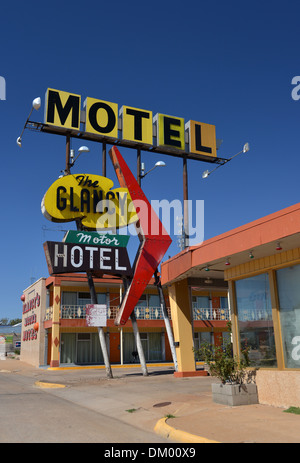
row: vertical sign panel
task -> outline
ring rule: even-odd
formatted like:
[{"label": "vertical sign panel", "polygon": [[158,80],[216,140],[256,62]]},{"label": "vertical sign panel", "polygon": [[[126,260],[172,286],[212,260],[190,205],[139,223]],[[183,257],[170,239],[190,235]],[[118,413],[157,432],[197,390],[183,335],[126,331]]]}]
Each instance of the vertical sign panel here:
[{"label": "vertical sign panel", "polygon": [[46,93],[45,112],[45,124],[47,124],[70,129],[80,129],[80,116],[81,100],[81,96],[79,95],[57,90],[52,89],[48,88]]},{"label": "vertical sign panel", "polygon": [[85,128],[86,132],[99,134],[110,137],[118,138],[118,104],[87,97],[84,103],[84,107],[86,112],[86,126]]},{"label": "vertical sign panel", "polygon": [[126,140],[143,143],[144,144],[152,145],[153,141],[153,132],[152,115],[152,111],[144,110],[127,106],[123,106],[120,110],[120,115],[122,119],[122,131],[123,133],[122,138]]},{"label": "vertical sign panel", "polygon": [[202,155],[215,157],[217,156],[216,143],[216,135],[215,126],[210,124],[190,120],[186,123],[185,128],[189,135],[189,152],[194,154],[198,154]]},{"label": "vertical sign panel", "polygon": [[157,128],[157,145],[161,147],[167,147],[184,151],[185,149],[185,134],[184,119],[182,118],[164,115],[162,114],[157,114],[154,118],[154,122]]}]

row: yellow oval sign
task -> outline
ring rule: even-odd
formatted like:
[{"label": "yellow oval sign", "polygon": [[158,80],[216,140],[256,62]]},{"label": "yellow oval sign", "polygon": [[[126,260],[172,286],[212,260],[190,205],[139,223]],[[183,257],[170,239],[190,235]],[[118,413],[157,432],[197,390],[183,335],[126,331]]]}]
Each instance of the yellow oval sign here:
[{"label": "yellow oval sign", "polygon": [[43,198],[41,206],[43,215],[49,220],[55,222],[66,222],[80,219],[83,226],[90,230],[109,229],[114,229],[126,226],[137,221],[138,218],[129,193],[127,188],[121,188],[111,189],[114,185],[113,181],[103,176],[87,174],[72,174],[57,179],[49,188]]}]

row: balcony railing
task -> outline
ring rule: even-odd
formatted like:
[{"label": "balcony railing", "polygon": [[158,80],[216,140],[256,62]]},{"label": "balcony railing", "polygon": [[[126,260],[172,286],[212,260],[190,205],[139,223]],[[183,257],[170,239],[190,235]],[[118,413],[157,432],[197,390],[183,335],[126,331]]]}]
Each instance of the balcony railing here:
[{"label": "balcony railing", "polygon": [[[60,311],[60,318],[65,319],[86,319],[86,309],[85,305],[62,305]],[[163,319],[163,316],[161,307],[148,307],[136,306],[135,309],[135,314],[137,319],[148,320],[158,320]],[[108,319],[115,319],[116,315],[118,311],[119,307],[115,306],[108,307]],[[51,320],[52,316],[53,308],[49,307],[46,311],[45,320]],[[169,318],[171,318],[170,312],[170,308],[167,308]]]},{"label": "balcony railing", "polygon": [[[193,315],[194,321],[204,320],[219,321],[224,321],[229,320],[229,309],[217,308],[203,308],[193,307]],[[65,319],[86,319],[86,310],[85,305],[62,305],[60,311],[60,318]],[[137,306],[135,309],[135,313],[137,320],[162,320],[163,316],[161,307],[149,307]],[[115,319],[119,307],[113,306],[108,308],[108,319]],[[46,311],[45,320],[52,320],[53,307],[49,307]],[[169,319],[171,319],[171,312],[169,306],[167,309]]]},{"label": "balcony railing", "polygon": [[198,320],[205,321],[203,320],[220,321],[225,321],[230,319],[229,309],[227,308],[201,308],[193,306],[193,317],[194,321],[200,321]]}]

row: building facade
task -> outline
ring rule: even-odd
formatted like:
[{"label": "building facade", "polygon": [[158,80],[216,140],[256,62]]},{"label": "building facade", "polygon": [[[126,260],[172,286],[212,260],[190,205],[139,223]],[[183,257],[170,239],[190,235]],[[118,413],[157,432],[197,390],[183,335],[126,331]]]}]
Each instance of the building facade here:
[{"label": "building facade", "polygon": [[[246,345],[250,348],[250,357],[251,365],[256,371],[256,380],[260,403],[287,407],[292,406],[300,406],[300,203],[206,241],[179,254],[162,265],[162,284],[169,288],[173,325],[179,325],[178,337],[182,337],[184,326],[179,321],[186,309],[182,302],[186,299],[191,284],[191,278],[200,280],[208,269],[214,283],[220,279],[228,283],[234,354],[239,356],[242,347]],[[193,321],[185,317],[185,342],[178,347],[178,355],[182,360],[180,367],[183,372],[190,370],[192,362],[188,346],[192,341],[192,335],[187,336],[188,326]]]},{"label": "building facade", "polygon": [[[42,278],[25,290],[22,296],[23,304],[22,337],[21,359],[36,366],[47,365],[54,367],[69,365],[95,365],[104,363],[97,328],[88,326],[86,316],[86,305],[92,304],[86,274],[73,273]],[[130,318],[124,326],[115,326],[114,321],[122,296],[123,284],[121,279],[108,276],[101,278],[94,278],[98,304],[107,304],[107,326],[103,328],[111,364],[126,364],[139,362],[132,326]],[[222,343],[223,336],[227,336],[227,322],[229,317],[227,284],[220,288],[210,289],[194,286],[191,290],[192,307],[194,314],[193,328],[195,349],[205,340],[215,343]],[[136,306],[135,312],[146,362],[173,362],[157,289],[152,280]],[[167,288],[164,292],[166,308],[171,319],[170,307]],[[193,351],[193,344],[189,348]]]},{"label": "building facade", "polygon": [[[277,212],[186,249],[161,265],[161,280],[173,332],[179,373],[183,376],[189,376],[196,371],[194,351],[205,340],[219,345],[228,336],[227,321],[231,321],[234,354],[238,356],[245,343],[250,349],[251,366],[255,369],[260,403],[287,407],[300,405],[300,203]],[[23,304],[21,360],[38,366],[45,365],[52,367],[76,364],[82,365],[103,363],[97,328],[87,326],[86,305],[91,302],[86,274],[73,273],[42,278],[26,289],[21,297]],[[107,305],[107,325],[104,329],[110,362],[117,364],[138,362],[134,337],[130,319],[124,326],[116,326],[114,321],[122,296],[122,279],[105,276],[94,279],[98,302]],[[156,286],[150,281],[135,310],[145,356],[147,362],[172,361],[171,353]]]}]

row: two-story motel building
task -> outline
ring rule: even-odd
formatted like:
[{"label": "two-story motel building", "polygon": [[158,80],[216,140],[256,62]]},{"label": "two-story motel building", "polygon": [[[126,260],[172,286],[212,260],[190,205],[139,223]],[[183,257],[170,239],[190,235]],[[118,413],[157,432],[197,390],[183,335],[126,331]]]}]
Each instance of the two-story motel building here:
[{"label": "two-story motel building", "polygon": [[[210,239],[197,246],[190,247],[163,263],[161,267],[161,280],[174,334],[179,373],[185,377],[196,371],[193,347],[197,347],[204,340],[219,344],[227,335],[227,320],[231,320],[234,355],[239,355],[241,347],[246,341],[250,349],[251,366],[256,369],[259,402],[281,406],[300,405],[300,203],[289,207]],[[37,366],[43,365],[102,364],[102,356],[96,328],[87,327],[84,308],[90,301],[86,275],[69,274],[42,278],[25,290],[23,296],[23,318],[21,359]],[[134,354],[136,348],[130,319],[123,327],[115,326],[114,315],[119,305],[122,291],[122,280],[105,276],[95,280],[98,302],[107,304],[108,318],[105,330],[108,349],[111,363],[121,364],[135,361]],[[147,362],[171,361],[171,354],[156,286],[152,280],[135,310]]]}]

